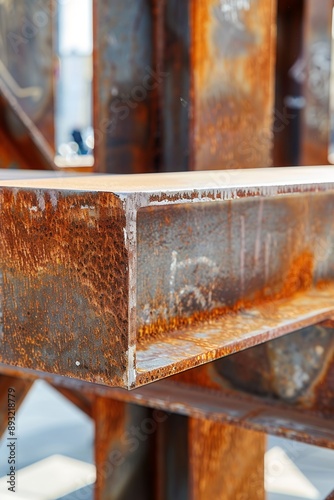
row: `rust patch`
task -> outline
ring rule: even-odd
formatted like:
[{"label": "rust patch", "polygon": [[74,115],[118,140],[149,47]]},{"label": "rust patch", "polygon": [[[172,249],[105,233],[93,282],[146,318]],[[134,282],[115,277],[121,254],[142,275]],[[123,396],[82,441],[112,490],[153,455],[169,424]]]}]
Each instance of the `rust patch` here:
[{"label": "rust patch", "polygon": [[192,135],[193,139],[192,152],[192,168],[196,170],[207,169],[265,167],[271,165],[271,149],[272,139],[271,128],[273,100],[273,77],[275,36],[274,27],[275,6],[273,1],[259,0],[243,5],[232,2],[212,0],[197,2],[191,7],[192,41],[191,46],[192,86]]},{"label": "rust patch", "polygon": [[183,200],[189,200],[189,201],[200,198],[199,197],[199,193],[196,189],[190,193],[179,193],[173,194],[163,193],[151,195],[149,198],[149,203],[158,203],[166,201],[169,202],[175,202]]},{"label": "rust patch", "polygon": [[326,415],[334,415],[334,342],[332,344],[329,354],[326,359],[323,368],[319,377],[312,389],[312,405],[315,409],[319,410]]},{"label": "rust patch", "polygon": [[[125,216],[119,198],[111,193],[70,193],[66,196],[53,191],[22,191],[3,189],[0,193],[0,255],[3,278],[4,297],[3,302],[4,336],[2,343],[2,361],[8,363],[96,381],[109,383],[112,379],[123,385],[123,376],[126,368],[128,291],[127,254],[124,243]],[[74,365],[80,353],[85,360],[80,359],[79,365]]]},{"label": "rust patch", "polygon": [[[142,344],[153,338],[163,337],[168,332],[179,330],[204,322],[209,322],[225,315],[230,314],[234,314],[243,309],[249,308],[266,303],[270,304],[275,301],[291,297],[298,292],[307,290],[313,285],[313,256],[310,251],[305,250],[293,261],[281,287],[280,290],[274,292],[266,287],[262,290],[256,293],[252,300],[243,298],[237,301],[234,305],[215,308],[210,311],[198,311],[188,317],[176,317],[169,319],[161,319],[151,324],[141,326],[138,331],[138,342]],[[321,286],[325,286],[322,282]]]}]

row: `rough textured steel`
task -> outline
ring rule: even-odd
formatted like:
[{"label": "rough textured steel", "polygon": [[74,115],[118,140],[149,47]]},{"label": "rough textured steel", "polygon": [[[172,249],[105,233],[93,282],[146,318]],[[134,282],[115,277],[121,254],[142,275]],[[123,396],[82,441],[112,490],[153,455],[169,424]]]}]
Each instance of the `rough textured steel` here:
[{"label": "rough textured steel", "polygon": [[161,83],[160,77],[154,69],[153,60],[153,13],[149,0],[125,0],[121,2],[111,2],[107,0],[94,0],[94,120],[95,142],[95,169],[101,172],[130,173],[152,171],[154,166],[155,124],[155,111],[156,89]]},{"label": "rough textured steel", "polygon": [[[1,310],[2,314],[1,337],[1,358],[3,362],[71,376],[78,372],[80,377],[87,380],[108,383],[113,380],[120,385],[126,384],[127,350],[127,291],[128,281],[126,251],[124,244],[125,219],[120,200],[111,193],[101,193],[67,192],[60,194],[55,191],[18,191],[3,188],[0,195],[1,211]],[[105,260],[106,254],[113,256]]]},{"label": "rough textured steel", "polygon": [[190,480],[191,484],[189,498],[196,500],[205,500],[209,498],[234,499],[241,498],[247,500],[262,500],[266,498],[264,488],[264,455],[266,447],[266,440],[264,435],[258,432],[238,428],[214,421],[190,418],[189,423],[189,438]]},{"label": "rough textured steel", "polygon": [[208,169],[267,167],[271,165],[272,130],[274,80],[275,22],[276,2],[272,0],[247,0],[240,2],[233,0],[210,0],[206,1],[191,2],[191,21],[192,39],[191,44],[192,90],[193,108],[191,109],[193,138],[191,167],[198,170]]},{"label": "rough textured steel", "polygon": [[46,371],[106,384],[130,387],[149,382],[330,318],[333,314],[333,289],[334,259],[333,255],[334,227],[332,216],[334,201],[334,172],[329,168],[288,168],[202,173],[166,174],[139,176],[91,176],[67,178],[1,181],[1,267],[3,275],[3,335],[1,345],[1,362],[37,370]]},{"label": "rough textured steel", "polygon": [[158,381],[143,387],[130,391],[93,384],[71,378],[35,372],[6,365],[0,364],[1,372],[11,377],[24,378],[32,381],[37,378],[41,378],[60,388],[64,388],[68,391],[80,391],[88,399],[98,396],[115,400],[141,405],[175,414],[227,423],[266,433],[323,447],[334,448],[334,428],[333,419],[323,415],[318,411],[314,412],[304,408],[299,408],[280,401],[256,396],[231,388],[219,374],[217,368],[217,361],[215,361],[171,377],[167,380]]},{"label": "rough textured steel", "polygon": [[304,58],[296,69],[299,77],[304,77],[304,87],[305,105],[303,118],[302,139],[302,154],[301,163],[309,165],[328,164],[329,145],[331,122],[330,113],[331,47],[332,12],[333,4],[332,0],[325,0],[320,3],[316,0],[306,0],[306,6],[304,28]]},{"label": "rough textured steel", "polygon": [[334,351],[333,330],[317,325],[272,341],[219,361],[216,365],[217,372],[236,387],[245,391],[279,399],[297,407],[307,408],[330,415],[334,414]]},{"label": "rough textured steel", "polygon": [[181,171],[190,169],[190,156],[191,144],[193,139],[192,124],[193,99],[191,95],[191,40],[194,35],[191,28],[191,16],[192,2],[188,0],[181,2],[177,0],[156,0],[156,32],[155,37],[156,65],[165,76],[157,89],[159,102],[158,110],[159,114],[159,132],[158,136],[160,145],[159,166],[159,171]]},{"label": "rough textured steel", "polygon": [[303,93],[304,69],[303,65],[304,61],[302,57],[304,28],[304,9],[306,2],[302,0],[278,0],[277,5],[277,32],[275,80],[275,105],[273,123],[273,165],[282,166],[299,165],[301,162],[300,153],[302,108],[304,101]]},{"label": "rough textured steel", "polygon": [[154,451],[152,447],[154,437],[151,426],[146,424],[154,421],[150,418],[150,409],[102,397],[95,396],[93,406],[93,416],[95,423],[95,459],[97,474],[94,499],[99,500],[130,500],[134,498],[153,500],[155,483],[151,475],[147,473],[153,467],[154,459]]},{"label": "rough textured steel", "polygon": [[41,154],[34,168],[52,168],[54,149],[54,123],[53,119],[54,107],[53,85],[54,63],[52,39],[54,15],[56,11],[54,3],[49,0],[31,0],[24,2],[17,0],[10,0],[0,3],[0,95],[6,105],[4,113],[7,129],[21,147],[31,151],[38,156],[37,148]]},{"label": "rough textured steel", "polygon": [[292,298],[273,302],[266,301],[261,307],[249,307],[237,313],[221,312],[221,319],[208,319],[195,325],[173,330],[166,335],[140,343],[137,350],[137,384],[143,384],[204,363],[286,334],[322,320],[333,315],[333,298],[334,288],[330,287],[324,292],[319,292],[311,289],[310,293],[300,293]]}]

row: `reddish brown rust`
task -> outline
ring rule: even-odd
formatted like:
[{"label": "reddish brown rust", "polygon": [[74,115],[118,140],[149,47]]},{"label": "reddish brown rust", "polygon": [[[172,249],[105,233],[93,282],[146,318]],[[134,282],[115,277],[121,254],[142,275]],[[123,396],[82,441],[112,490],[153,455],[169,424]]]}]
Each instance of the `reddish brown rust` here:
[{"label": "reddish brown rust", "polygon": [[120,200],[112,193],[82,193],[61,195],[55,191],[19,191],[3,189],[0,194],[1,214],[0,235],[1,239],[0,256],[2,264],[4,295],[3,301],[4,335],[2,342],[2,361],[36,369],[72,375],[77,371],[78,375],[87,379],[108,383],[113,376],[123,386],[127,363],[126,355],[128,326],[127,309],[127,254],[124,243],[125,218]]},{"label": "reddish brown rust", "polygon": [[301,163],[311,165],[325,165],[329,163],[331,128],[331,102],[330,104],[331,74],[332,14],[333,4],[332,0],[324,0],[320,3],[316,0],[306,0],[305,5],[305,15],[303,25],[303,75],[303,96],[305,100],[304,111],[301,115],[302,119],[301,134]]},{"label": "reddish brown rust", "polygon": [[264,434],[208,420],[190,418],[189,423],[189,448],[191,492],[191,498],[195,500],[220,499],[234,499],[241,498],[247,500],[261,500],[265,499],[264,484],[264,463],[263,458],[266,446],[266,438]]},{"label": "reddish brown rust", "polygon": [[229,5],[230,9],[225,10],[223,4],[214,0],[191,3],[192,47],[191,54],[193,107],[192,114],[192,158],[191,167],[197,170],[231,168],[247,168],[271,165],[271,129],[273,98],[273,82],[275,26],[274,21],[275,7],[273,1],[258,0],[249,8],[235,4]]},{"label": "reddish brown rust", "polygon": [[45,373],[38,374],[28,370],[23,371],[11,366],[1,366],[2,372],[19,379],[23,377],[27,380],[34,381],[38,376],[58,387],[81,392],[88,401],[97,394],[101,397],[132,403],[192,417],[228,423],[243,427],[316,445],[330,448],[334,448],[334,426],[332,418],[325,418],[320,411],[316,412],[277,400],[255,396],[229,387],[222,377],[217,374],[214,362],[204,366],[198,367],[163,381],[155,382],[144,387],[129,391],[90,384],[86,382],[65,377],[59,377]]},{"label": "reddish brown rust", "polygon": [[161,319],[154,323],[140,327],[138,334],[138,342],[144,344],[152,337],[157,338],[163,337],[167,333],[177,330],[181,330],[189,326],[217,319],[225,315],[236,313],[243,309],[249,309],[267,302],[269,308],[271,302],[291,297],[298,292],[306,290],[312,286],[313,278],[313,257],[310,251],[305,251],[294,260],[279,291],[271,291],[267,287],[263,290],[256,293],[255,297],[251,300],[243,299],[237,301],[233,306],[229,306],[216,308],[210,311],[202,311],[196,312],[188,317],[176,317],[169,320]]}]

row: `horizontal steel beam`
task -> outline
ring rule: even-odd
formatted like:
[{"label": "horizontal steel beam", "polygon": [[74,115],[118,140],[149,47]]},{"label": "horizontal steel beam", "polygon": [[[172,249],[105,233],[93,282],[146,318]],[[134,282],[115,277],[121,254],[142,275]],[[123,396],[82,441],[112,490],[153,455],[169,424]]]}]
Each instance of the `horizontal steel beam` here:
[{"label": "horizontal steel beam", "polygon": [[1,180],[0,199],[0,263],[2,275],[1,311],[3,320],[0,347],[0,359],[2,363],[109,385],[131,388],[178,372],[298,329],[330,318],[334,315],[333,288],[334,264],[333,243],[334,171],[328,167],[298,168],[121,176],[89,176],[68,178]]},{"label": "horizontal steel beam", "polygon": [[[103,398],[142,406],[195,418],[235,425],[257,431],[319,446],[334,449],[334,427],[333,418],[324,416],[321,413],[267,398],[247,394],[237,390],[229,388],[217,382],[216,361],[201,367],[187,371],[184,377],[173,376],[166,380],[161,380],[130,391],[93,384],[65,377],[55,376],[44,373],[40,374],[7,366],[0,365],[1,372],[11,377],[22,377],[26,380],[34,380],[40,377],[50,383],[67,397],[72,393],[80,393],[82,398],[88,401],[97,396]],[[71,395],[71,400],[77,403]]]}]

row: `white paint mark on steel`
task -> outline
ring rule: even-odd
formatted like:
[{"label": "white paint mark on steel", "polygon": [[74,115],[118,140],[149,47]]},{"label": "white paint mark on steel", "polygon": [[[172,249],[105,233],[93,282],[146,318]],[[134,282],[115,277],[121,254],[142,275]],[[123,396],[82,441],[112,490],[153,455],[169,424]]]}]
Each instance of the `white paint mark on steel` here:
[{"label": "white paint mark on steel", "polygon": [[258,215],[257,222],[257,227],[255,245],[255,271],[256,271],[258,267],[261,248],[261,234],[262,230],[263,212],[263,205],[264,201],[265,200],[261,199],[259,205]]},{"label": "white paint mark on steel", "polygon": [[266,235],[265,246],[265,280],[266,284],[269,276],[270,262],[270,257],[271,247],[272,237],[271,233],[269,233]]},{"label": "white paint mark on steel", "polygon": [[173,250],[175,251],[172,251],[172,256],[170,268],[170,278],[169,283],[170,287],[169,294],[170,310],[173,310],[174,304],[175,283],[175,281],[177,270],[177,251]]},{"label": "white paint mark on steel", "polygon": [[57,194],[56,191],[52,190],[49,192],[51,204],[54,210],[55,209],[57,208],[58,200]]},{"label": "white paint mark on steel", "polygon": [[37,197],[38,207],[39,205],[40,210],[44,211],[45,209],[45,202],[44,193],[40,191],[37,191],[36,195]]},{"label": "white paint mark on steel", "polygon": [[191,285],[186,285],[180,290],[179,294],[182,299],[182,296],[187,295],[193,294],[197,301],[202,307],[204,309],[206,306],[206,299],[203,294],[199,289],[198,287]]},{"label": "white paint mark on steel", "polygon": [[245,249],[246,251],[245,244],[245,217],[241,215],[240,219],[240,223],[241,225],[240,229],[241,233],[240,235],[241,239],[240,246],[240,278],[241,294],[242,298],[244,296],[245,280]]},{"label": "white paint mark on steel", "polygon": [[181,270],[188,269],[193,266],[195,267],[201,265],[208,267],[211,271],[213,276],[219,274],[219,267],[212,260],[205,256],[184,259],[178,262],[178,255],[177,251],[172,251],[172,257],[170,267],[169,290],[169,305],[170,311],[174,311],[175,307],[179,307],[181,298],[188,294],[193,294],[195,298],[204,309],[210,301],[211,294],[207,300],[198,286],[192,285],[186,285],[180,288],[177,295],[175,293],[175,285],[177,273]]}]

